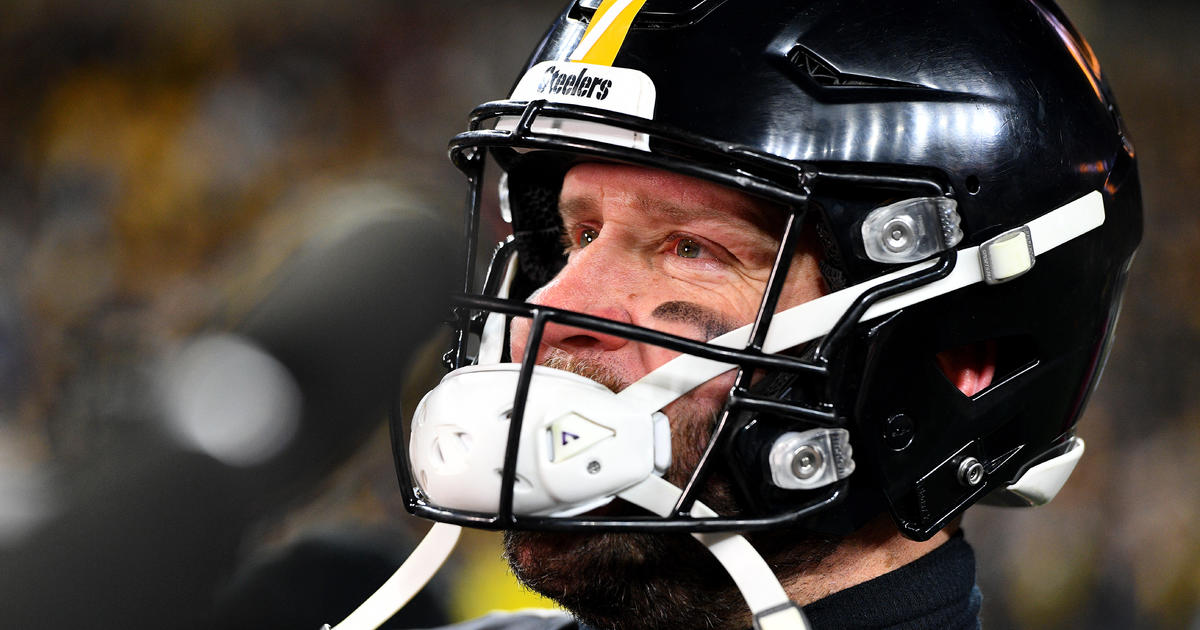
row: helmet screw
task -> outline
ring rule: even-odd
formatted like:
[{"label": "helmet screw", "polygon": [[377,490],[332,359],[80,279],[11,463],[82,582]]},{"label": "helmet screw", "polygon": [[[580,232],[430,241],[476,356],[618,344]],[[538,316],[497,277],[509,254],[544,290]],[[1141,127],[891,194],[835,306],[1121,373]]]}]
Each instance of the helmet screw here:
[{"label": "helmet screw", "polygon": [[601,465],[599,461],[593,460],[587,464],[586,469],[588,473],[593,474],[598,474],[601,470]]},{"label": "helmet screw", "polygon": [[886,419],[883,435],[883,442],[894,451],[900,451],[908,447],[913,441],[915,434],[915,424],[911,417],[904,414],[898,414]]},{"label": "helmet screw", "polygon": [[899,216],[887,223],[883,229],[883,246],[889,251],[895,253],[905,252],[912,246],[916,236],[913,225],[913,219],[908,216]]},{"label": "helmet screw", "polygon": [[809,479],[815,476],[822,468],[824,457],[820,450],[809,444],[804,444],[793,451],[791,458],[791,469],[796,478],[803,480]]},{"label": "helmet screw", "polygon": [[984,474],[984,467],[975,457],[967,457],[959,463],[958,474],[959,481],[962,485],[970,487],[978,486],[982,482]]}]

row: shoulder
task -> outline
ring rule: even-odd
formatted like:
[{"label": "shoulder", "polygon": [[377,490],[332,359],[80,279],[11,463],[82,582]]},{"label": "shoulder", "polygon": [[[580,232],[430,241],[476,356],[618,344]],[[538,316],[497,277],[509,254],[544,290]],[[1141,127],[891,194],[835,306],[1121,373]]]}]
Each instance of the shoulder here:
[{"label": "shoulder", "polygon": [[562,611],[554,610],[531,609],[513,612],[495,612],[476,619],[431,630],[576,630],[578,626],[575,620],[568,614]]}]

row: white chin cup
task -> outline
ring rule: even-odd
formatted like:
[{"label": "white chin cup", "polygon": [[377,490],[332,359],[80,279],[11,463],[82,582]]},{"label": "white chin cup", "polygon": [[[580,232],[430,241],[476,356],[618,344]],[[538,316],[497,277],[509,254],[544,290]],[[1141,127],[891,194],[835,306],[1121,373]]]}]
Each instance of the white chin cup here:
[{"label": "white chin cup", "polygon": [[[519,515],[567,517],[608,503],[617,493],[664,470],[671,460],[668,418],[625,401],[599,383],[573,373],[535,365],[523,416],[513,494],[513,512]],[[502,472],[520,364],[506,363],[461,368],[448,374],[419,404],[412,418],[409,452],[413,478],[431,503],[443,508],[485,513],[498,513]]]}]

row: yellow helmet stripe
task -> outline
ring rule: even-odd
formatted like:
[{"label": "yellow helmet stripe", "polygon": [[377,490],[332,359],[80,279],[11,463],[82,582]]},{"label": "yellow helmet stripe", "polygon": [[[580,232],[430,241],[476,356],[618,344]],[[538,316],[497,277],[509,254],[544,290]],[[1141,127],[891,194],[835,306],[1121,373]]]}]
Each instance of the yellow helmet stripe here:
[{"label": "yellow helmet stripe", "polygon": [[595,13],[580,43],[570,57],[570,61],[611,66],[626,37],[635,16],[640,11],[646,0],[605,0]]}]

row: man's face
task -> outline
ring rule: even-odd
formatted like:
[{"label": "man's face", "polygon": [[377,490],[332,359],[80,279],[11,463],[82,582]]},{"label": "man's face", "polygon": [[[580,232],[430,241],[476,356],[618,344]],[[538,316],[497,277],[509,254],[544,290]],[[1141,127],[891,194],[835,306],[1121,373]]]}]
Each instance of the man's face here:
[{"label": "man's face", "polygon": [[[779,207],[713,183],[661,171],[625,165],[586,163],[574,167],[565,175],[559,201],[568,262],[555,278],[531,296],[530,302],[576,311],[705,341],[754,320],[773,264],[786,217]],[[710,603],[730,586],[722,571],[690,536],[629,535],[581,535],[510,533],[506,540],[509,558],[517,574],[530,586],[559,601],[592,624],[634,627],[628,618],[641,616],[647,627],[668,627],[669,619],[659,618],[668,589],[684,599],[667,608],[698,608],[685,600],[689,595]],[[538,363],[580,373],[618,391],[677,355],[674,351],[582,329],[553,324],[545,327]],[[663,410],[671,420],[673,456],[666,478],[681,487],[696,466],[734,377],[732,370],[689,393]],[[779,307],[784,308],[819,297],[825,290],[812,249],[802,244],[791,262]],[[728,491],[719,483],[701,493],[702,500],[721,514],[736,508]],[[512,325],[512,356],[522,357],[530,321],[518,318]],[[730,614],[736,616],[743,606],[735,596]]]},{"label": "man's face", "polygon": [[[776,253],[786,217],[778,206],[709,182],[667,172],[625,165],[586,163],[573,167],[564,178],[559,203],[568,262],[558,275],[530,297],[530,302],[563,308],[705,341],[754,320]],[[673,350],[552,323],[545,329],[538,359],[540,363],[566,358],[598,365],[626,386],[677,355]],[[782,308],[811,300],[825,292],[814,255],[802,246],[793,259],[780,303]],[[734,378],[732,372],[685,397],[707,409],[718,410]],[[522,357],[530,320],[517,318],[512,326],[512,356]]]}]

